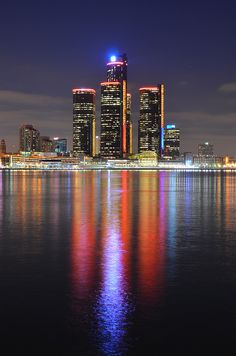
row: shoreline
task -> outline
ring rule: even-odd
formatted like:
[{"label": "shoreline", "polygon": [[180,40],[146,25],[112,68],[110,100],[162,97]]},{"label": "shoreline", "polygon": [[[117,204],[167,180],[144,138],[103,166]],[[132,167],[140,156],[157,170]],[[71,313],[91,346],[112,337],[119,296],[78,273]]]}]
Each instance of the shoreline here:
[{"label": "shoreline", "polygon": [[236,172],[236,168],[193,168],[189,167],[183,168],[176,168],[170,167],[172,168],[164,167],[108,167],[88,167],[84,168],[73,168],[69,169],[65,168],[49,168],[45,169],[39,168],[0,168],[0,171],[4,172],[5,171],[9,172],[16,171],[28,171],[49,172],[66,172],[72,172],[95,171],[161,171],[184,172]]}]

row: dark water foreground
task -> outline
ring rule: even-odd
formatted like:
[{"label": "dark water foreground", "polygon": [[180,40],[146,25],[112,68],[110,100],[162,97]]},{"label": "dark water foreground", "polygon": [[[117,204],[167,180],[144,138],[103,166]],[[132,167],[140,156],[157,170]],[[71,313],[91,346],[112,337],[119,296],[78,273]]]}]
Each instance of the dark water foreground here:
[{"label": "dark water foreground", "polygon": [[213,354],[219,349],[222,355],[231,355],[228,350],[234,344],[236,324],[236,173],[143,172],[29,172],[0,172],[0,355],[133,355],[192,354],[197,351],[198,355]]}]

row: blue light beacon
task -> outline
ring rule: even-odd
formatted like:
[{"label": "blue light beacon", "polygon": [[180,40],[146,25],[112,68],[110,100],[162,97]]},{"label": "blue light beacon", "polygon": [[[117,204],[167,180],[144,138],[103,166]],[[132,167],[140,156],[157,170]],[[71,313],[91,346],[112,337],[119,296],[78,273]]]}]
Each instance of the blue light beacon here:
[{"label": "blue light beacon", "polygon": [[113,55],[110,57],[111,62],[115,62],[117,58],[115,57],[117,56]]}]

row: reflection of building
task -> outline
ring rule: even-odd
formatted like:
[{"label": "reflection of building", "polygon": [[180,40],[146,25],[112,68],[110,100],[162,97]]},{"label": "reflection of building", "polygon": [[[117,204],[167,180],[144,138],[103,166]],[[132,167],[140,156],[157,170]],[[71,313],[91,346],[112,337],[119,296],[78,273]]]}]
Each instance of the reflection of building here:
[{"label": "reflection of building", "polygon": [[113,56],[107,66],[107,82],[101,84],[102,86],[101,121],[101,154],[103,157],[118,158],[126,157],[132,150],[130,137],[132,128],[130,110],[131,97],[127,95],[127,57],[124,53],[118,59]]},{"label": "reflection of building", "polygon": [[177,126],[173,125],[166,125],[164,137],[164,145],[165,143],[164,155],[166,158],[175,159],[179,157],[180,155],[180,130],[175,127]]},{"label": "reflection of building", "polygon": [[214,147],[213,145],[208,143],[209,142],[204,142],[206,143],[200,144],[198,146],[198,155],[201,156],[213,156],[214,154]]},{"label": "reflection of building", "polygon": [[67,153],[67,139],[65,138],[60,138],[57,137],[53,138],[53,148],[54,152],[58,153],[56,154],[61,154],[63,155]]},{"label": "reflection of building", "polygon": [[[138,271],[137,278],[139,294],[138,298],[144,301],[146,305],[158,300],[161,296],[163,292],[163,288],[165,265],[165,248],[166,244],[165,239],[169,236],[166,234],[167,222],[167,217],[170,212],[168,201],[165,194],[165,184],[168,184],[168,180],[161,171],[158,177],[149,173],[139,178],[139,189],[136,193],[139,198],[139,202],[138,206],[139,212],[139,218],[137,222],[137,230],[136,237],[138,246],[137,251],[137,259],[138,263],[137,268]],[[158,191],[160,194],[153,194],[153,191]]]},{"label": "reflection of building", "polygon": [[19,132],[20,136],[20,151],[29,152],[34,151],[32,152],[39,151],[39,142],[40,132],[31,125],[22,125]]},{"label": "reflection of building", "polygon": [[140,88],[140,114],[139,127],[138,148],[140,153],[147,151],[153,151],[157,153],[160,158],[163,154],[164,148],[164,85],[162,84],[155,87],[146,87]]},{"label": "reflection of building", "polygon": [[4,139],[2,139],[0,145],[0,153],[6,153],[6,143]]},{"label": "reflection of building", "polygon": [[91,89],[73,89],[73,155],[76,156],[82,155],[95,156],[95,90]]},{"label": "reflection of building", "polygon": [[39,140],[40,144],[40,151],[43,152],[52,152],[53,148],[52,147],[52,139],[51,141],[50,137],[46,136],[40,136]]}]

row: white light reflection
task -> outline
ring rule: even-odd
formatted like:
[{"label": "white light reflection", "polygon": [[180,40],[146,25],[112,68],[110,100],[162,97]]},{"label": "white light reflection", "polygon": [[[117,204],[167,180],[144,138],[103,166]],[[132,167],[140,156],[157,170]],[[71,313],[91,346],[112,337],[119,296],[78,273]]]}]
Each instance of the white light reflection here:
[{"label": "white light reflection", "polygon": [[104,355],[119,355],[123,354],[125,346],[124,337],[127,332],[127,321],[130,308],[127,292],[124,267],[123,264],[123,255],[125,252],[122,248],[122,240],[120,228],[119,215],[120,211],[119,207],[120,201],[120,196],[112,195],[114,191],[111,190],[112,181],[112,174],[108,170],[107,197],[106,224],[103,247],[102,268],[102,280],[101,289],[99,294],[96,308],[96,312],[98,325],[98,333],[97,335],[99,347]]}]

